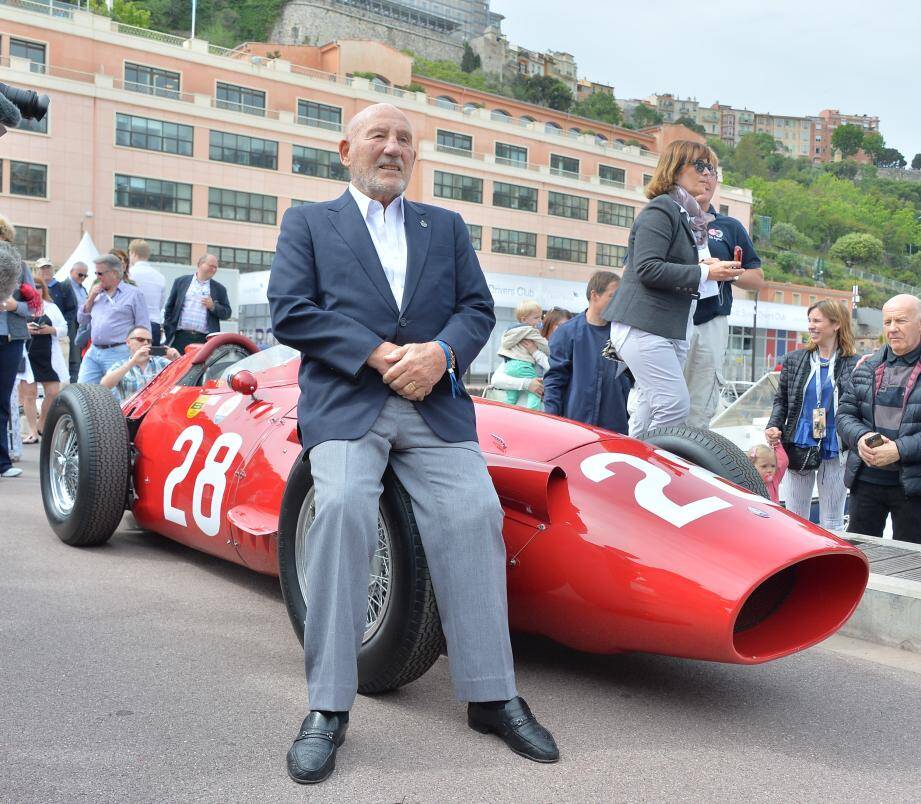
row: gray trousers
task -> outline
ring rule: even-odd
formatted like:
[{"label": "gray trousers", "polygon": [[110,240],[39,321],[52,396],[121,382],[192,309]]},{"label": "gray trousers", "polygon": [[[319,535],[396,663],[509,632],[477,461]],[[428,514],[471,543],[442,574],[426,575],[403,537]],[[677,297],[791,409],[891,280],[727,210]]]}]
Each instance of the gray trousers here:
[{"label": "gray trousers", "polygon": [[719,315],[703,324],[693,326],[684,371],[690,398],[690,412],[686,423],[692,426],[702,428],[708,428],[717,408],[722,384],[722,374],[729,333],[728,316]]},{"label": "gray trousers", "polygon": [[307,612],[305,624],[305,664],[311,710],[350,710],[357,691],[357,659],[365,629],[370,562],[377,545],[378,508],[383,475],[389,463],[410,496],[429,567],[446,641],[453,686],[461,701],[505,700],[517,695],[509,636],[504,543],[502,537],[503,512],[476,442],[447,443],[434,434],[409,401],[392,394],[370,431],[359,440],[327,441],[312,447],[309,457],[315,490],[316,515],[307,536]]}]

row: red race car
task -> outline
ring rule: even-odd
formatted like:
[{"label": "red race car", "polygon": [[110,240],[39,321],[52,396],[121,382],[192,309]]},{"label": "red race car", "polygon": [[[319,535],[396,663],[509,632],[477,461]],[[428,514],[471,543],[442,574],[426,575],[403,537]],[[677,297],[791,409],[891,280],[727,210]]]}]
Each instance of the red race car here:
[{"label": "red race car", "polygon": [[[760,478],[739,450],[718,435],[691,428],[663,428],[640,441],[543,414],[477,399],[478,436],[504,510],[510,627],[543,635],[574,648],[593,652],[641,651],[743,664],[773,660],[812,645],[834,633],[855,610],[868,580],[868,562],[857,548],[767,500]],[[298,353],[281,345],[260,352],[247,338],[226,332],[180,358],[120,408],[109,391],[99,386],[71,385],[62,392],[50,412],[41,449],[41,484],[46,517],[61,540],[75,546],[99,545],[110,538],[128,508],[139,525],[194,548],[278,577],[294,631],[302,636],[305,611],[304,557],[313,509],[310,467],[299,446],[296,419]],[[387,473],[380,505],[379,542],[370,570],[367,621],[359,668],[361,692],[380,692],[410,682],[426,671],[442,651],[443,641],[435,599],[410,500],[393,474]]]}]

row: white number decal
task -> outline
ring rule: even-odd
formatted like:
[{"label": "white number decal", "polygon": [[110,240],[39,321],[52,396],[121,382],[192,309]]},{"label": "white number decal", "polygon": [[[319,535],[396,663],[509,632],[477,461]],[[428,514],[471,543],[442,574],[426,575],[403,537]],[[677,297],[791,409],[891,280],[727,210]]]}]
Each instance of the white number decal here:
[{"label": "white number decal", "polygon": [[[195,481],[192,503],[192,515],[196,524],[205,535],[214,536],[220,531],[220,514],[226,486],[226,474],[244,441],[238,433],[224,433],[215,440]],[[187,442],[192,444],[181,464],[168,474],[164,487],[164,519],[185,527],[187,523],[186,513],[171,504],[174,490],[187,476],[204,438],[203,429],[198,425],[191,425],[179,435],[171,449],[179,453]],[[204,510],[204,492],[207,486],[213,489],[208,514]],[[216,460],[223,449],[223,456]]]},{"label": "white number decal", "polygon": [[[193,493],[192,510],[194,520],[203,533],[209,536],[214,536],[219,532],[221,506],[226,487],[226,474],[242,444],[242,437],[236,433],[224,433],[215,440],[206,458],[204,466],[196,479]],[[203,507],[204,489],[210,485],[213,490],[209,514],[205,515]],[[220,462],[216,460],[221,450],[226,450]]]},{"label": "white number decal", "polygon": [[[583,460],[580,467],[584,475],[594,482],[600,482],[616,474],[608,466],[617,463],[627,464],[643,472],[644,476],[634,487],[634,497],[639,506],[676,527],[680,528],[703,517],[732,506],[730,502],[715,496],[711,496],[680,505],[665,497],[664,490],[670,483],[672,478],[667,472],[635,456],[617,453],[599,453]],[[692,475],[725,493],[753,502],[774,507],[780,507],[761,496],[739,490],[712,473],[700,467],[690,465],[677,456],[662,449],[655,452],[687,469]]]},{"label": "white number decal", "polygon": [[203,439],[204,434],[202,428],[197,425],[192,425],[184,430],[177,438],[172,448],[173,452],[180,452],[185,442],[190,442],[191,446],[182,463],[168,474],[164,487],[164,519],[186,527],[187,522],[185,512],[173,506],[171,502],[175,487],[186,477]]}]

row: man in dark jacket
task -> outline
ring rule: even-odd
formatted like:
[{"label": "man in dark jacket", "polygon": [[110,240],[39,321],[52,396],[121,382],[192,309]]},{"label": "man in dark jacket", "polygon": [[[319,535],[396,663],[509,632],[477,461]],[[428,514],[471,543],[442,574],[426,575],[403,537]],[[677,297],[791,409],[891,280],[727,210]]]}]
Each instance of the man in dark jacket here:
[{"label": "man in dark jacket", "polygon": [[35,262],[35,268],[39,271],[47,286],[53,302],[59,309],[68,325],[68,336],[72,338],[71,329],[75,335],[77,326],[77,300],[69,282],[60,283],[54,276],[55,270],[52,261],[46,258],[41,258]]},{"label": "man in dark jacket", "polygon": [[220,321],[230,318],[232,312],[226,287],[213,278],[218,269],[218,258],[212,254],[205,254],[200,257],[194,274],[180,277],[174,281],[164,310],[163,325],[166,343],[182,354],[186,346],[193,343],[204,343],[209,334],[221,331]]},{"label": "man in dark jacket", "polygon": [[889,344],[856,368],[841,400],[836,427],[843,442],[850,447],[844,483],[851,489],[849,532],[882,537],[887,516],[892,516],[894,538],[921,544],[921,382],[921,302],[915,296],[904,294],[893,297],[883,306],[883,327]]},{"label": "man in dark jacket", "polygon": [[613,272],[598,271],[590,278],[586,292],[589,304],[587,310],[559,327],[553,334],[550,341],[550,367],[544,378],[544,411],[624,434],[628,433],[627,397],[632,384],[624,363],[603,358],[602,351],[610,335],[610,324],[600,316],[617,289],[620,280]]}]

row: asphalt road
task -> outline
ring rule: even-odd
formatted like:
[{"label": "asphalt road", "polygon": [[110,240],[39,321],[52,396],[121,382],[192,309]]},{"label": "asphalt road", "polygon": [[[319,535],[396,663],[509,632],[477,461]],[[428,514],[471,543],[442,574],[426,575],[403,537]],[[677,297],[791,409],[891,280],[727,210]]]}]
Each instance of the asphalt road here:
[{"label": "asphalt road", "polygon": [[463,707],[452,699],[445,659],[413,685],[388,696],[358,699],[335,775],[320,787],[303,788],[287,780],[284,755],[306,712],[301,652],[286,617],[275,579],[257,575],[132,528],[130,517],[106,547],[76,550],[60,543],[45,523],[39,497],[36,447],[26,447],[25,477],[0,482],[0,802],[359,802],[846,801],[919,801],[921,657],[840,640],[778,662],[756,667],[725,666],[645,655],[598,657],[574,653],[541,640],[517,638],[515,645],[520,690],[558,739],[563,760],[554,766],[538,766],[511,754],[496,738],[478,735],[466,728]]}]

